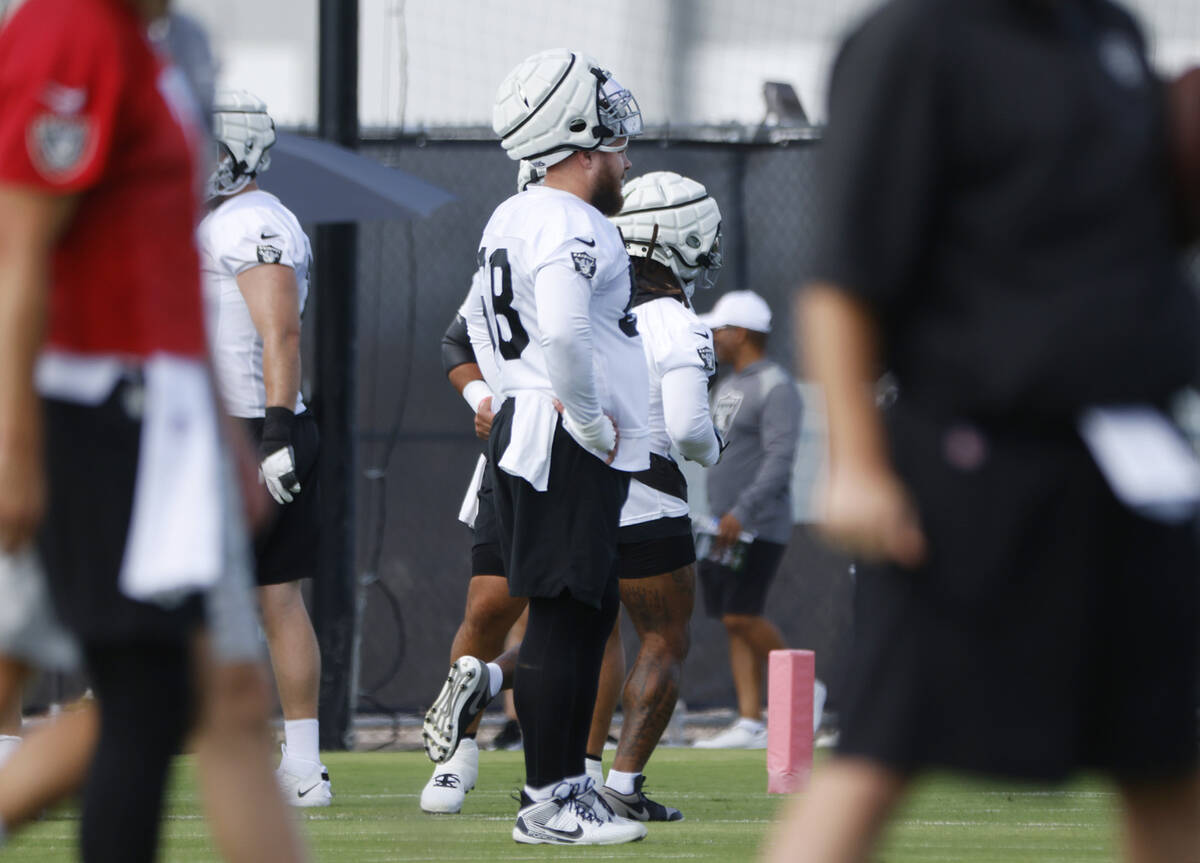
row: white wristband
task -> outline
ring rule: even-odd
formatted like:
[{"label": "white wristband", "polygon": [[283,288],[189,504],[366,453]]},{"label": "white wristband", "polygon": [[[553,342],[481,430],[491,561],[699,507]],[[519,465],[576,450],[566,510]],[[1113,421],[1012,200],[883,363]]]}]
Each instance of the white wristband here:
[{"label": "white wristband", "polygon": [[481,402],[486,398],[494,398],[494,393],[484,380],[474,380],[465,385],[462,395],[467,404],[472,408],[473,412],[477,413]]}]

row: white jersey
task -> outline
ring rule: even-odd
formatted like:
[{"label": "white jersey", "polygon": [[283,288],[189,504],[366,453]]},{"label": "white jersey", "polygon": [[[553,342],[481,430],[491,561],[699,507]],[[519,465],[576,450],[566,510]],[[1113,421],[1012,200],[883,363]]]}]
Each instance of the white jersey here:
[{"label": "white jersey", "polygon": [[[705,381],[716,371],[716,363],[711,331],[697,316],[693,310],[675,298],[664,296],[636,306],[638,328],[642,337],[649,381],[649,440],[651,453],[670,458],[672,442],[664,412],[663,379],[667,373],[679,369],[695,369]],[[645,523],[662,518],[688,516],[689,508],[686,500],[648,486],[635,477],[631,482],[628,496],[621,513],[621,526]],[[693,408],[707,414],[706,390],[702,389],[695,396],[701,402]]]},{"label": "white jersey", "polygon": [[[311,247],[295,216],[273,195],[261,190],[253,190],[230,198],[219,205],[203,219],[198,229],[209,333],[218,384],[228,412],[236,417],[261,417],[265,415],[266,395],[262,369],[262,339],[256,329],[236,280],[238,275],[260,264],[280,264],[294,269],[299,295],[299,309],[303,312],[308,292],[308,276],[311,263]],[[299,413],[306,409],[302,398],[298,393],[294,411]]]},{"label": "white jersey", "polygon": [[[647,373],[642,344],[631,309],[633,284],[630,263],[618,230],[597,210],[574,194],[548,187],[532,187],[499,205],[484,230],[473,289],[486,323],[487,341],[480,343],[479,329],[469,324],[480,313],[466,314],[476,356],[491,350],[498,372],[501,396],[517,398],[512,440],[500,466],[539,485],[530,472],[540,470],[544,480],[549,454],[545,406],[555,397],[565,406],[568,419],[586,424],[606,413],[613,418],[620,436],[613,468],[628,472],[649,467]],[[561,355],[565,343],[547,332],[551,304],[573,304],[571,320],[577,336],[567,348],[590,359],[590,368],[549,367],[548,354]],[[540,467],[511,469],[504,467],[511,451],[513,464],[530,465],[544,458]],[[544,308],[539,309],[535,293],[541,288]]]}]

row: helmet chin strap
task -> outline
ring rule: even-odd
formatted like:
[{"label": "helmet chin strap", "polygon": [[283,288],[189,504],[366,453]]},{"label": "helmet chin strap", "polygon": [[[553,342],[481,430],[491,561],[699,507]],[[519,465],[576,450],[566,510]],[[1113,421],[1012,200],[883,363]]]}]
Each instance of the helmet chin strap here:
[{"label": "helmet chin strap", "polygon": [[656,244],[659,231],[659,225],[656,221],[653,225],[652,233],[645,256],[648,259],[652,259]]}]

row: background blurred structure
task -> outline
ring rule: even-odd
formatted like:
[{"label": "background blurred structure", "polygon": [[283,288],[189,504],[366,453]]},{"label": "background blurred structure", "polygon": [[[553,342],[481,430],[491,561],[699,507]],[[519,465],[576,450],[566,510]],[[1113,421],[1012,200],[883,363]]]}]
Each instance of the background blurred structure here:
[{"label": "background blurred structure", "polygon": [[[363,712],[423,711],[444,677],[451,640],[461,616],[469,575],[470,534],[455,518],[480,447],[472,433],[470,412],[446,382],[440,366],[439,340],[468,288],[481,229],[495,206],[515,191],[516,166],[506,158],[489,130],[493,93],[506,72],[529,53],[551,46],[581,47],[597,58],[637,95],[650,132],[629,150],[635,174],[669,168],[705,183],[723,209],[726,264],[715,292],[697,294],[698,307],[706,311],[722,291],[747,287],[769,299],[777,320],[770,355],[792,365],[790,296],[809,271],[811,228],[817,218],[812,183],[829,67],[840,34],[874,0],[619,0],[587,5],[554,0],[361,0],[359,7],[359,152],[434,183],[457,197],[425,221],[362,223],[353,236],[357,293],[350,310],[357,321],[352,406],[356,578],[361,615],[357,670],[346,663],[325,670],[357,682],[356,707]],[[208,24],[221,63],[220,85],[249,89],[264,98],[281,126],[304,132],[318,129],[318,0],[176,0],[176,7]],[[830,681],[830,705],[836,709],[837,662],[848,634],[850,588],[846,562],[819,545],[810,534],[808,497],[823,448],[819,402],[805,398],[806,420],[797,468],[798,526],[768,603],[789,644],[816,650],[818,675]],[[1193,0],[1132,0],[1148,29],[1156,61],[1165,72],[1200,62],[1200,4]],[[722,629],[697,611],[682,696],[692,706],[733,703]],[[306,323],[305,390],[311,394],[317,373],[314,322],[337,284],[311,293]],[[774,88],[771,105],[763,98],[766,81],[791,85],[812,126],[800,120],[783,88]]]},{"label": "background blurred structure", "polygon": [[[360,0],[360,116],[363,129],[375,133],[489,125],[493,92],[503,76],[525,56],[549,46],[581,47],[618,73],[618,79],[637,94],[649,125],[678,127],[698,124],[757,123],[763,118],[762,81],[791,82],[814,121],[824,118],[824,90],[839,35],[876,0],[612,0],[596,6],[556,0]],[[270,106],[282,126],[310,128],[316,127],[317,0],[175,0],[176,6],[208,24],[224,67],[223,84],[253,88]],[[1128,0],[1147,25],[1159,65],[1168,72],[1200,58],[1200,10],[1192,0]]]}]

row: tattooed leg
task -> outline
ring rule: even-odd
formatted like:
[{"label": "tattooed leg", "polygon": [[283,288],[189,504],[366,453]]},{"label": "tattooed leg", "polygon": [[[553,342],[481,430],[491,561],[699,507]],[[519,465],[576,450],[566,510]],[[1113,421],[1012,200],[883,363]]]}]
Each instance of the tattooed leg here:
[{"label": "tattooed leg", "polygon": [[694,564],[672,572],[643,579],[622,579],[620,587],[622,600],[641,640],[641,647],[626,681],[623,694],[624,721],[613,768],[624,772],[641,772],[667,726],[678,698],[682,665],[690,645],[690,620],[694,604],[695,576]]}]

